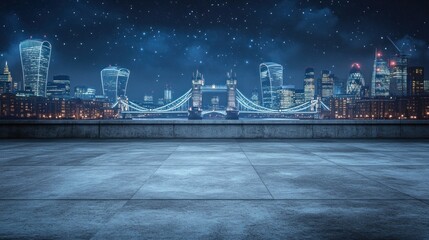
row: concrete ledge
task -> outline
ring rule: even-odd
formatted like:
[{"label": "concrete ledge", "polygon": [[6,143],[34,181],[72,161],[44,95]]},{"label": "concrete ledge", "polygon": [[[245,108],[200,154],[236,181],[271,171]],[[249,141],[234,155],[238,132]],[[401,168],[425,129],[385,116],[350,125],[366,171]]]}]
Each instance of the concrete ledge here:
[{"label": "concrete ledge", "polygon": [[0,138],[162,138],[278,138],[406,138],[429,138],[429,121],[423,120],[296,120],[215,120],[192,121],[184,120],[103,120],[15,120],[0,120]]}]

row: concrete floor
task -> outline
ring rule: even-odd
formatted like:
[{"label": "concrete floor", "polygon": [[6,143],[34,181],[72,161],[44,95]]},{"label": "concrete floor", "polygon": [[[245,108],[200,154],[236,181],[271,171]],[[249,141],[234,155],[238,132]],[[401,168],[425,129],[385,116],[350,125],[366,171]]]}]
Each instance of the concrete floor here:
[{"label": "concrete floor", "polygon": [[0,238],[66,239],[70,238],[91,239],[161,239],[165,238],[186,239],[429,239],[429,141],[394,140],[160,140],[0,140]]}]

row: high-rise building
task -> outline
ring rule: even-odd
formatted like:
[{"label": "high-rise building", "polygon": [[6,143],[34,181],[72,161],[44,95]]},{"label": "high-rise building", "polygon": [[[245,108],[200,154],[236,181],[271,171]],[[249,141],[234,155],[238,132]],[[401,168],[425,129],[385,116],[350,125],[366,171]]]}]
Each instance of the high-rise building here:
[{"label": "high-rise building", "polygon": [[279,90],[280,104],[280,109],[286,109],[291,107],[295,105],[295,86],[293,85],[284,85],[286,86],[281,86],[283,87]]},{"label": "high-rise building", "polygon": [[365,85],[365,82],[362,74],[361,73],[361,68],[359,64],[357,63],[353,63],[350,72],[349,77],[347,81],[347,89],[346,93],[350,95],[355,95],[356,97],[360,97],[362,93],[362,89]]},{"label": "high-rise building", "polygon": [[278,91],[283,84],[283,66],[279,64],[271,62],[267,62],[265,63],[261,63],[259,68],[260,72],[260,76],[262,101],[262,105],[267,108],[278,109],[279,107],[279,100]]},{"label": "high-rise building", "polygon": [[305,93],[304,89],[296,89],[295,92],[295,105],[300,105],[304,103],[305,103]]},{"label": "high-rise building", "polygon": [[34,93],[35,96],[46,96],[46,92],[50,60],[51,52],[51,44],[47,41],[33,40],[29,39],[31,40],[26,40],[20,43],[19,47],[20,53],[23,76],[24,89],[28,90]]},{"label": "high-rise building", "polygon": [[332,73],[330,71],[326,70],[322,70],[321,75],[322,75],[321,80],[321,95],[322,99],[326,99],[331,97],[333,96],[334,82],[334,77]]},{"label": "high-rise building", "polygon": [[96,95],[96,91],[94,88],[90,88],[85,86],[76,86],[74,90],[74,96],[75,98],[79,98],[85,100],[94,100]]},{"label": "high-rise building", "polygon": [[107,97],[110,103],[114,103],[121,97],[126,97],[126,93],[129,75],[130,75],[130,70],[113,66],[109,66],[101,71],[101,81],[102,85],[103,95]]},{"label": "high-rise building", "polygon": [[397,57],[390,61],[390,71],[391,75],[390,80],[390,95],[395,96],[406,96],[407,94],[407,73],[408,59],[405,55],[401,55]]},{"label": "high-rise building", "polygon": [[345,79],[341,79],[335,76],[333,76],[334,84],[333,94],[335,95],[339,95],[347,93],[346,92],[346,83]]},{"label": "high-rise building", "polygon": [[258,90],[256,87],[252,92],[251,99],[252,102],[258,105],[260,105],[259,99],[259,95]]},{"label": "high-rise building", "polygon": [[171,102],[172,100],[172,93],[171,89],[167,84],[166,87],[164,90],[164,103],[167,104]]},{"label": "high-rise building", "polygon": [[13,91],[14,89],[11,73],[10,73],[7,62],[6,61],[3,74],[0,74],[0,94],[5,93],[9,93]]},{"label": "high-rise building", "polygon": [[47,83],[47,97],[64,98],[70,98],[70,77],[65,75],[56,75],[58,76],[54,76],[53,81]]},{"label": "high-rise building", "polygon": [[316,93],[315,92],[315,77],[314,68],[308,68],[305,70],[304,87],[304,101],[306,102],[314,99]]},{"label": "high-rise building", "polygon": [[408,74],[407,78],[408,84],[407,88],[409,97],[410,96],[415,96],[424,95],[424,67],[409,67],[408,70]]},{"label": "high-rise building", "polygon": [[371,86],[371,96],[374,97],[385,97],[389,96],[390,92],[390,71],[387,62],[382,58],[382,54],[381,52],[376,50],[374,64],[372,79]]},{"label": "high-rise building", "polygon": [[429,95],[429,80],[424,80],[424,91],[426,95]]}]

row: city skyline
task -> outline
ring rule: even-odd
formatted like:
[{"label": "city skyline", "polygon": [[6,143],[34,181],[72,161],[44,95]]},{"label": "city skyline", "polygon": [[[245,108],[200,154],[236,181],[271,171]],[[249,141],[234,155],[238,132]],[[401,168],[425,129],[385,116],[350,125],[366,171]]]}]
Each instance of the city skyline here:
[{"label": "city skyline", "polygon": [[[428,23],[424,10],[416,4],[406,4],[394,1],[387,5],[368,1],[353,2],[283,1],[264,1],[228,3],[216,2],[206,4],[193,1],[182,3],[176,1],[145,3],[123,0],[118,8],[114,7],[116,1],[64,1],[61,8],[53,1],[41,1],[30,8],[26,7],[26,1],[17,1],[12,4],[2,3],[1,13],[3,20],[2,31],[9,33],[0,42],[0,59],[8,62],[15,80],[21,80],[20,67],[17,63],[17,43],[31,37],[49,41],[53,44],[49,80],[55,75],[65,74],[70,76],[74,86],[83,85],[94,87],[100,92],[99,71],[109,65],[126,67],[133,73],[130,77],[128,95],[135,99],[142,99],[145,93],[162,94],[162,90],[167,83],[179,95],[189,88],[190,73],[198,69],[204,73],[208,83],[218,84],[223,82],[224,73],[232,69],[238,74],[239,88],[248,95],[259,83],[258,67],[260,63],[272,61],[284,65],[284,84],[302,86],[305,67],[313,67],[318,78],[322,70],[328,70],[341,79],[346,79],[352,63],[357,62],[362,66],[362,72],[368,84],[371,79],[374,49],[380,49],[388,56],[393,56],[396,51],[386,37],[390,36],[398,46],[404,46],[411,55],[409,65],[426,67],[429,53],[427,33],[423,30]],[[414,21],[401,21],[400,16],[394,14],[400,10],[404,13],[411,13],[416,17]],[[163,15],[166,19],[159,19],[154,15]]]}]

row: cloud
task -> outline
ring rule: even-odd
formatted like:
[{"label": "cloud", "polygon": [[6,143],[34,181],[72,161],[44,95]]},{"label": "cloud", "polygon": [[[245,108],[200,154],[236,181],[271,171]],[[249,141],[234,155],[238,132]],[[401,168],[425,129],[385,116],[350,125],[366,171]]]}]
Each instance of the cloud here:
[{"label": "cloud", "polygon": [[410,58],[419,58],[423,56],[425,51],[427,47],[427,43],[423,40],[414,38],[408,35],[406,35],[399,39],[400,40],[395,41],[396,46],[400,49],[401,49],[403,53],[410,55]]},{"label": "cloud", "polygon": [[308,8],[301,12],[302,15],[300,20],[296,26],[296,30],[303,32],[309,32],[316,35],[321,37],[325,37],[332,33],[332,29],[333,30],[337,24],[338,18],[329,8],[325,8],[313,10],[313,9]]}]

